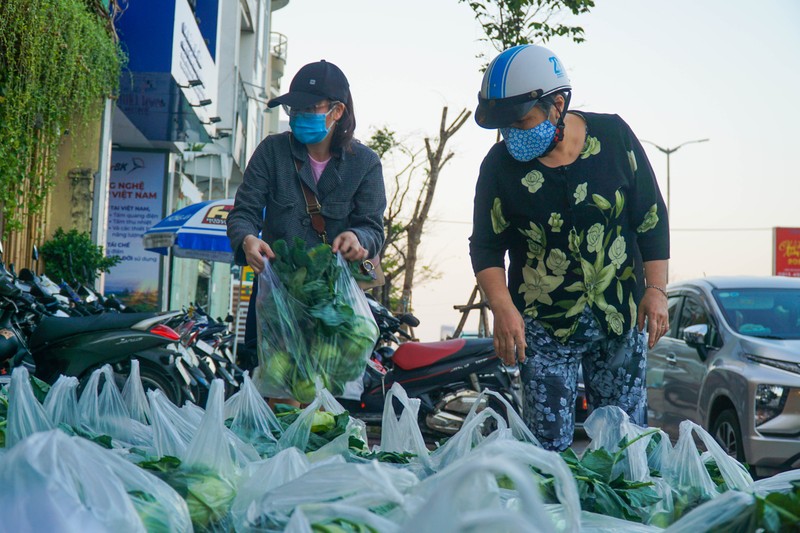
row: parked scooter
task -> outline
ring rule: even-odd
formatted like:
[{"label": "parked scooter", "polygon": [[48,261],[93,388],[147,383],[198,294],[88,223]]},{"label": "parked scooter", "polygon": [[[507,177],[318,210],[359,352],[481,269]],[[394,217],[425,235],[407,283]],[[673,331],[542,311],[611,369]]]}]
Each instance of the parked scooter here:
[{"label": "parked scooter", "polygon": [[[421,399],[419,423],[423,432],[432,437],[454,435],[461,427],[465,418],[483,390],[488,389],[498,392],[519,412],[522,405],[519,372],[516,367],[506,367],[495,353],[492,338],[459,338],[437,342],[399,342],[398,335],[410,340],[409,335],[401,329],[403,325],[417,327],[419,320],[409,313],[396,318],[384,306],[369,298],[370,307],[380,330],[380,338],[363,377],[364,391],[359,401],[340,400],[343,406],[355,417],[364,420],[368,425],[381,423],[386,391],[396,382],[402,385],[410,397]],[[502,415],[506,409],[499,400],[491,397],[485,404]]]},{"label": "parked scooter", "polygon": [[127,376],[130,371],[131,358],[139,359],[142,381],[146,388],[159,388],[173,402],[180,405],[186,397],[175,377],[174,365],[176,332],[162,324],[178,313],[109,313],[85,317],[53,317],[31,292],[24,292],[18,286],[22,283],[2,267],[0,261],[0,383],[10,380],[11,369],[24,364],[33,375],[51,384],[62,374],[76,377],[84,383],[93,370],[110,363],[118,375]]},{"label": "parked scooter", "polygon": [[176,361],[176,365],[187,387],[196,398],[195,402],[203,406],[207,397],[211,382],[215,379],[221,379],[225,385],[226,397],[237,391],[243,378],[243,370],[236,365],[232,350],[232,336],[225,323],[213,319],[199,306],[194,304],[167,323],[181,336],[178,348],[180,356]]}]

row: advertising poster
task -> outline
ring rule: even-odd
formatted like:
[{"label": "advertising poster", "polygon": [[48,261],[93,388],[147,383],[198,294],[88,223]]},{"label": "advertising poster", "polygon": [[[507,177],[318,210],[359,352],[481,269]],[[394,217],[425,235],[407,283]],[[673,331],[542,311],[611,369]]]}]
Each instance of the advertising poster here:
[{"label": "advertising poster", "polygon": [[142,311],[159,309],[159,285],[161,266],[161,255],[144,249],[142,235],[164,217],[164,196],[168,154],[157,152],[142,152],[114,150],[112,154],[108,216],[107,255],[121,257],[122,261],[105,276],[104,294],[115,294],[124,304],[133,306]]},{"label": "advertising poster", "polygon": [[775,227],[773,237],[773,274],[779,276],[800,277],[800,228],[789,228]]}]

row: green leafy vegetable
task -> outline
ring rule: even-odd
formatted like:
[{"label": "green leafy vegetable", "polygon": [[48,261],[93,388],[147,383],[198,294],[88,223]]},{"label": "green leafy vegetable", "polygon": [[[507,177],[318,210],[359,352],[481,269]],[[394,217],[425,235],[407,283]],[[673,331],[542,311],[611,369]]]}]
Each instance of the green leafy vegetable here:
[{"label": "green leafy vegetable", "polygon": [[231,481],[223,478],[209,469],[194,466],[186,468],[182,466],[180,459],[174,457],[166,456],[156,461],[146,461],[139,463],[139,466],[151,471],[175,489],[186,501],[191,519],[195,529],[203,530],[211,527],[227,515],[236,493],[236,489]]},{"label": "green leafy vegetable", "polygon": [[[375,343],[378,335],[377,327],[370,316],[362,316],[354,309],[348,291],[336,290],[343,268],[329,245],[322,244],[307,250],[305,242],[299,238],[289,243],[283,240],[276,241],[272,247],[277,257],[269,264],[277,279],[268,296],[260,299],[259,318],[261,322],[259,350],[263,376],[267,384],[276,391],[282,391],[304,404],[314,400],[318,380],[330,391],[337,395],[343,392],[345,383],[358,378],[363,374],[367,357]],[[351,274],[356,275],[358,265],[349,265]]]}]

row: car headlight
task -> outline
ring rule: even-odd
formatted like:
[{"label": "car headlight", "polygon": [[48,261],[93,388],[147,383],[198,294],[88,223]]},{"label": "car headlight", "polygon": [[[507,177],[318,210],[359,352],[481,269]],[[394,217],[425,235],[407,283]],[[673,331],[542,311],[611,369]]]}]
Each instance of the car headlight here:
[{"label": "car headlight", "polygon": [[789,388],[783,386],[767,384],[758,384],[755,397],[755,422],[756,426],[760,425],[780,415],[785,405],[788,396]]},{"label": "car headlight", "polygon": [[745,356],[751,361],[757,363],[762,364],[797,374],[800,374],[800,364],[793,362],[780,360],[749,354]]}]

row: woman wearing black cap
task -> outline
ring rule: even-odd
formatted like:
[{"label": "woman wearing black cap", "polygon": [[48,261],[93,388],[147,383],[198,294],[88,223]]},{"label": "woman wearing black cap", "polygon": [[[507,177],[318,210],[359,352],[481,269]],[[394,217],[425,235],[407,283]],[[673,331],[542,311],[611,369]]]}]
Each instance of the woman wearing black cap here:
[{"label": "woman wearing black cap", "polygon": [[[270,101],[268,107],[282,106],[290,118],[291,132],[270,135],[261,142],[251,157],[236,195],[234,207],[227,218],[227,231],[237,264],[249,264],[257,274],[264,269],[264,258],[275,258],[270,245],[274,240],[301,238],[311,247],[326,241],[349,262],[376,256],[384,242],[383,218],[386,202],[380,159],[376,153],[353,138],[356,121],[349,84],[343,72],[333,64],[323,60],[303,66],[292,80],[289,92]],[[256,334],[254,302],[257,288],[253,287],[244,342],[253,343]],[[320,206],[323,224],[309,214],[316,201]]]}]

